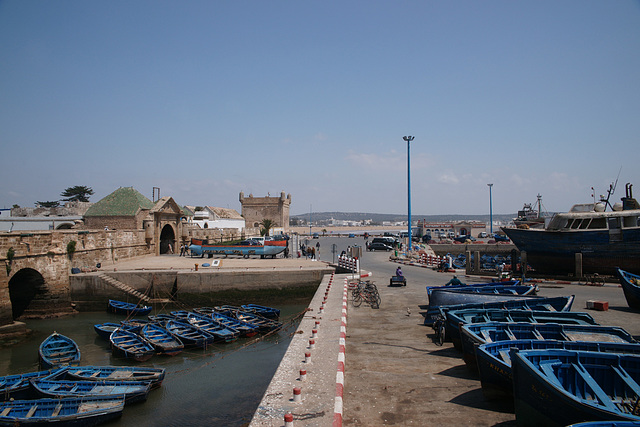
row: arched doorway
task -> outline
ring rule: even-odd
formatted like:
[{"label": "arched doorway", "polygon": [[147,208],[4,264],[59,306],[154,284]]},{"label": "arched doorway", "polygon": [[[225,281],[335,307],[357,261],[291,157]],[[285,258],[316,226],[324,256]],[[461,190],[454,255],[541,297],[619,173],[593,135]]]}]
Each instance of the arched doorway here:
[{"label": "arched doorway", "polygon": [[39,293],[46,292],[45,281],[42,275],[36,270],[29,268],[25,268],[18,271],[9,281],[9,293],[12,306],[12,314],[14,320],[20,317],[28,307],[35,296]]},{"label": "arched doorway", "polygon": [[162,229],[160,237],[160,254],[175,253],[175,233],[173,227],[167,223]]}]

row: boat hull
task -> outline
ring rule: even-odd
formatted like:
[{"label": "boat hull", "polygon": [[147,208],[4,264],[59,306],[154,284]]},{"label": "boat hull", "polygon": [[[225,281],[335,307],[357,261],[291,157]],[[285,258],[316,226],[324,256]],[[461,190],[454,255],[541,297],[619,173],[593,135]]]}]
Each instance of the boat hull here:
[{"label": "boat hull", "polygon": [[517,340],[513,341],[500,341],[481,345],[476,348],[476,358],[483,394],[487,400],[513,400],[513,379],[510,350],[515,347],[519,350],[538,350],[559,349],[615,353],[640,354],[640,344],[628,343],[582,342],[550,340]]},{"label": "boat hull", "polygon": [[564,341],[581,341],[623,343],[636,343],[631,335],[622,328],[607,326],[547,324],[515,323],[509,323],[491,322],[491,323],[463,325],[460,327],[464,361],[471,370],[477,370],[476,351],[475,347],[490,342],[524,339],[548,339]]},{"label": "boat hull", "polygon": [[124,398],[98,398],[84,397],[81,398],[43,399],[33,400],[18,400],[0,403],[0,414],[6,411],[8,415],[0,416],[0,426],[34,425],[77,426],[93,426],[121,416],[124,406]]},{"label": "boat hull", "polygon": [[41,369],[49,369],[58,366],[74,365],[79,363],[81,356],[80,350],[77,345],[72,339],[55,332],[42,342],[39,349],[39,358]]},{"label": "boat hull", "polygon": [[582,273],[595,273],[609,275],[615,274],[615,267],[640,275],[640,229],[623,229],[613,237],[608,230],[550,230],[503,228],[503,230],[521,252],[526,252],[528,264],[532,266],[538,272],[546,274],[576,274],[576,254],[582,253]]},{"label": "boat hull", "polygon": [[274,257],[286,250],[286,246],[272,245],[203,245],[197,245],[193,244],[189,246],[190,253],[194,256],[202,256],[206,255],[210,256],[215,255],[231,255],[242,256],[247,258],[250,256]]},{"label": "boat hull", "polygon": [[[624,402],[632,408],[636,395],[628,384],[637,386],[640,364],[640,356],[559,350],[544,350],[542,351],[514,351],[512,355],[514,390],[514,406],[518,425],[528,427],[546,426],[553,427],[566,426],[585,421],[612,421],[619,420],[640,421],[640,417],[624,411],[612,401]],[[559,363],[544,363],[546,358],[555,358]],[[618,376],[617,371],[623,374]],[[607,377],[605,381],[603,374]]]},{"label": "boat hull", "polygon": [[635,309],[640,310],[640,276],[631,273],[623,270],[617,267],[616,271],[627,302],[629,307]]}]

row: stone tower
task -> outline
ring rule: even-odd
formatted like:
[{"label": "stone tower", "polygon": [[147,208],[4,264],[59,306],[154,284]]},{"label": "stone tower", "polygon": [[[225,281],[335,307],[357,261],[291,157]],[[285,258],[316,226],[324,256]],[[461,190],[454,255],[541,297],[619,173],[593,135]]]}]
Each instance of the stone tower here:
[{"label": "stone tower", "polygon": [[255,197],[251,194],[246,198],[243,192],[240,192],[239,199],[242,206],[242,214],[246,223],[246,227],[259,227],[263,219],[270,219],[273,223],[273,228],[282,228],[287,234],[289,230],[289,222],[291,198],[289,193],[285,198],[285,193],[281,192],[280,197]]}]

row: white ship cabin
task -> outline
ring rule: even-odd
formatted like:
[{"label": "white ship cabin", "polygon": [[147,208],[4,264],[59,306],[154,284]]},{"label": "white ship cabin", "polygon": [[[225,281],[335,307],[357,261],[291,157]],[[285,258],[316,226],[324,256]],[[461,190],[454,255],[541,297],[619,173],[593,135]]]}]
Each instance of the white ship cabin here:
[{"label": "white ship cabin", "polygon": [[640,227],[640,209],[635,208],[627,209],[623,209],[623,203],[617,203],[613,205],[613,211],[605,212],[605,203],[592,203],[588,204],[575,204],[568,213],[557,213],[550,221],[547,230],[619,230]]}]

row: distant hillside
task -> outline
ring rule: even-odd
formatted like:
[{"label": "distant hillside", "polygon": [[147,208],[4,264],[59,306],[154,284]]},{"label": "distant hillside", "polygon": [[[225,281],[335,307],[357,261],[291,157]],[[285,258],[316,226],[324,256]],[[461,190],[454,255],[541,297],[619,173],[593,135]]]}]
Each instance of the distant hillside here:
[{"label": "distant hillside", "polygon": [[[354,221],[371,220],[375,223],[404,221],[408,218],[406,214],[386,214],[370,213],[348,212],[313,212],[310,214],[290,215],[292,220],[300,220],[306,223],[310,217],[312,222],[326,221],[331,219],[349,221]],[[464,221],[462,220],[489,222],[490,218],[490,214],[482,215],[420,215],[412,214],[412,221],[423,220],[431,222]],[[516,217],[515,213],[511,214],[493,214],[493,221],[509,222]]]}]

